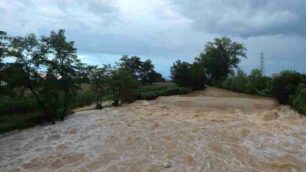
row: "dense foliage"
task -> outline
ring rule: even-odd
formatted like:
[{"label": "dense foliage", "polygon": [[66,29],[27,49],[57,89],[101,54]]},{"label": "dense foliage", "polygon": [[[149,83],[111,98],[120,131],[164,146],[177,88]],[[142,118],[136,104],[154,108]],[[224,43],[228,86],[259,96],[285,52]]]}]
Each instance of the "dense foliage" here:
[{"label": "dense foliage", "polygon": [[216,86],[235,91],[240,92],[262,96],[273,96],[282,104],[289,104],[295,109],[301,113],[306,115],[306,84],[305,79],[306,75],[293,71],[284,71],[271,77],[263,76],[259,69],[254,69],[250,75],[246,75],[243,71],[239,70],[233,75],[224,80],[219,82]]},{"label": "dense foliage", "polygon": [[206,83],[206,79],[205,72],[203,67],[200,63],[194,62],[193,64],[189,64],[188,62],[181,61],[179,60],[175,62],[171,68],[171,77],[174,83],[176,83],[178,86],[190,88],[193,90],[200,90],[205,88]]},{"label": "dense foliage", "polygon": [[302,83],[294,95],[290,96],[290,103],[294,109],[295,109],[299,112],[306,115],[306,84],[304,83],[303,85]]},{"label": "dense foliage", "polygon": [[254,69],[251,73],[250,75],[245,74],[242,70],[238,69],[235,73],[230,76],[223,81],[222,81],[217,84],[215,84],[222,88],[229,89],[235,91],[240,92],[257,95],[262,96],[272,96],[271,83],[271,78],[269,77],[263,76],[260,70],[258,69]]},{"label": "dense foliage", "polygon": [[133,102],[136,98],[135,92],[134,91],[137,87],[138,83],[136,79],[134,78],[130,72],[122,68],[119,68],[112,71],[111,70],[112,74],[109,81],[109,85],[113,98],[114,102],[113,103],[114,106],[118,106],[120,102],[124,103],[128,103]]},{"label": "dense foliage", "polygon": [[141,61],[141,59],[139,57],[135,56],[129,57],[126,55],[124,55],[120,60],[121,62],[119,63],[120,67],[131,72],[132,76],[137,80],[140,81],[141,84],[144,85],[150,84],[151,85],[156,82],[160,82],[165,81],[165,80],[160,73],[157,73],[154,69],[154,65],[153,65],[151,60],[147,59],[149,60]]},{"label": "dense foliage", "polygon": [[[25,36],[10,36],[0,30],[0,115],[1,127],[5,125],[1,123],[6,121],[5,127],[0,131],[5,131],[14,128],[24,128],[20,126],[30,126],[38,122],[49,121],[53,123],[58,119],[63,120],[66,115],[74,108],[91,104],[96,101],[98,108],[102,108],[102,102],[108,99],[112,99],[115,106],[134,101],[137,97],[138,82],[144,85],[164,80],[161,75],[154,70],[154,66],[150,60],[142,61],[137,57],[132,57],[124,56],[118,66],[114,66],[106,65],[101,67],[91,66],[81,62],[77,55],[77,50],[74,45],[74,41],[68,41],[64,30],[60,30],[56,32],[52,31],[50,35],[38,37],[34,34],[30,34]],[[11,117],[20,119],[19,122],[11,122],[7,121]],[[90,85],[87,89],[82,88],[82,85]],[[26,121],[29,124],[21,124]]]},{"label": "dense foliage", "polygon": [[[0,30],[0,132],[7,131],[16,128],[25,128],[46,120],[54,123],[58,119],[64,120],[65,116],[74,108],[89,105],[95,102],[98,109],[102,108],[104,100],[113,100],[112,105],[117,106],[123,103],[130,103],[137,99],[151,100],[161,96],[189,93],[192,90],[200,90],[205,88],[207,84],[213,85],[240,92],[262,96],[274,96],[282,104],[289,104],[300,112],[306,114],[306,75],[291,71],[284,71],[271,77],[264,76],[259,69],[255,69],[248,75],[237,67],[242,57],[246,57],[246,50],[243,44],[233,41],[228,37],[219,38],[207,43],[203,52],[190,63],[178,60],[171,66],[171,79],[176,85],[163,85],[157,86],[153,83],[166,81],[161,74],[157,73],[151,60],[143,60],[135,55],[131,57],[124,55],[116,66],[105,65],[100,67],[96,66],[91,66],[81,62],[77,55],[77,51],[73,41],[67,41],[64,29],[56,32],[52,31],[50,35],[38,37],[33,34],[22,36],[11,36]],[[84,85],[89,86],[84,89]]]},{"label": "dense foliage", "polygon": [[177,95],[186,94],[191,92],[191,90],[190,89],[176,86],[167,86],[165,87],[156,87],[153,89],[139,89],[137,93],[137,99],[144,100],[151,100],[155,99],[160,96],[164,96]]},{"label": "dense foliage", "polygon": [[205,50],[200,55],[197,59],[198,61],[202,63],[205,69],[206,75],[208,76],[209,80],[210,83],[224,79],[231,73],[233,72],[233,69],[237,68],[240,61],[240,57],[246,57],[246,50],[243,44],[233,41],[229,38],[227,37],[223,37],[221,38],[217,38],[212,42],[208,42],[205,46]]},{"label": "dense foliage", "polygon": [[[14,62],[10,63],[3,63],[1,70],[1,85],[0,85],[2,93],[13,97],[17,95],[22,96],[30,94],[36,101],[40,111],[44,113],[44,117],[54,123],[56,118],[59,117],[62,121],[67,112],[73,96],[78,89],[78,87],[74,79],[78,74],[78,72],[75,67],[80,61],[77,57],[73,41],[67,41],[63,30],[59,30],[58,32],[51,32],[50,36],[44,36],[37,38],[33,33],[23,37],[6,37],[7,44],[6,45],[5,55],[3,58],[9,57],[14,59]],[[59,102],[63,102],[60,106]]]},{"label": "dense foliage", "polygon": [[273,77],[272,88],[273,86],[273,94],[278,100],[281,104],[288,104],[289,102],[289,96],[295,94],[298,88],[302,81],[302,76],[300,73],[293,71],[282,71],[281,73]]}]

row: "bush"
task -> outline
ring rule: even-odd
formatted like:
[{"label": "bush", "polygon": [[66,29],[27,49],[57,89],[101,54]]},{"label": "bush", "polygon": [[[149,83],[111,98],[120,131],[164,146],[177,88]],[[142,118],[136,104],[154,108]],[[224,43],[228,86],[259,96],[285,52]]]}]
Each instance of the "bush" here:
[{"label": "bush", "polygon": [[[17,114],[24,113],[37,112],[41,110],[36,100],[33,96],[15,97],[14,97],[5,96],[0,98],[0,115]],[[69,108],[71,109],[92,104],[95,100],[93,93],[89,92],[83,92],[81,91],[71,97],[72,100]],[[58,107],[59,109],[63,108],[63,104],[64,104],[62,95],[60,96],[57,103],[58,103]]]},{"label": "bush", "polygon": [[302,76],[300,73],[293,71],[283,71],[278,75],[273,77],[272,82],[272,90],[273,94],[276,98],[281,104],[288,104],[289,102],[289,96],[295,94],[299,86],[302,81]]},{"label": "bush", "polygon": [[89,105],[95,102],[96,101],[96,97],[95,96],[92,92],[87,91],[85,92],[81,91],[76,94],[76,95],[72,97],[73,101],[71,102],[73,102],[70,107],[71,108],[75,108]]},{"label": "bush", "polygon": [[140,95],[140,99],[149,100],[153,100],[157,98],[158,96],[156,92],[144,92],[146,93],[141,93]]},{"label": "bush", "polygon": [[3,96],[5,97],[0,97],[0,115],[10,114],[17,113],[24,113],[33,112],[39,110],[39,108],[36,101],[32,96],[20,97],[15,97]]},{"label": "bush", "polygon": [[229,77],[222,82],[215,86],[223,87],[221,88],[232,90],[237,92],[241,92],[261,96],[272,96],[271,87],[272,78],[268,77],[262,75],[260,70],[256,69],[254,69],[248,77],[243,71],[239,70],[238,69],[237,73],[230,77]]},{"label": "bush", "polygon": [[299,112],[305,115],[306,115],[306,86],[302,84],[301,85],[295,94],[295,95],[290,96],[290,105]]},{"label": "bush", "polygon": [[97,103],[95,108],[98,109],[102,109],[103,108],[101,104],[99,103]]},{"label": "bush", "polygon": [[166,96],[175,95],[186,94],[191,92],[191,89],[187,88],[185,88],[174,86],[170,86],[172,87],[161,87],[158,89],[155,88],[154,91],[143,91],[147,89],[140,89],[138,93],[137,99],[144,100],[151,100],[155,99],[159,96]]},{"label": "bush", "polygon": [[34,126],[38,123],[40,122],[42,117],[40,113],[34,112],[30,112],[32,113],[22,114],[16,114],[4,115],[0,116],[0,133],[7,132],[16,129],[22,129]]}]

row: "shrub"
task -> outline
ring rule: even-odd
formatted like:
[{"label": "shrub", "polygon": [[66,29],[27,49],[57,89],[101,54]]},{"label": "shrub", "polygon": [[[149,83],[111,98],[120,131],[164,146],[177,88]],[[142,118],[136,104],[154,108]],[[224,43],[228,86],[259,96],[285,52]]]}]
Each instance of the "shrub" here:
[{"label": "shrub", "polygon": [[96,109],[102,109],[103,108],[101,104],[99,103],[96,104]]},{"label": "shrub", "polygon": [[306,115],[306,86],[302,84],[301,84],[299,88],[295,94],[290,97],[290,102],[291,106],[299,112],[305,115]]},{"label": "shrub", "polygon": [[89,105],[95,102],[96,101],[96,97],[95,96],[92,92],[86,91],[87,92],[83,91],[79,91],[76,95],[72,97],[73,100],[70,108],[75,108],[84,106]]},{"label": "shrub", "polygon": [[232,91],[240,92],[257,95],[260,96],[272,96],[272,81],[271,77],[264,76],[262,75],[260,70],[256,69],[253,70],[250,75],[246,75],[243,71],[238,69],[236,74],[233,75],[222,81],[216,85],[215,86],[221,87],[225,89],[234,90]]},{"label": "shrub", "polygon": [[[4,96],[0,98],[0,115],[17,114],[23,113],[36,112],[41,110],[37,103],[37,102],[33,96],[15,97]],[[95,100],[93,93],[89,92],[84,92],[80,91],[76,94],[71,97],[73,103],[71,104],[69,108],[75,108],[92,104]],[[58,109],[62,109],[64,103],[63,96],[60,96],[58,99],[56,108],[57,107]]]},{"label": "shrub", "polygon": [[140,95],[140,99],[149,100],[153,100],[157,98],[158,96],[159,95],[155,92],[144,92],[146,93],[141,93]]},{"label": "shrub", "polygon": [[20,113],[24,113],[33,112],[39,110],[39,108],[36,101],[32,96],[20,97],[16,97],[2,96],[4,97],[0,97],[0,114],[2,115],[7,114]]},{"label": "shrub", "polygon": [[272,82],[272,90],[273,94],[276,98],[281,104],[288,104],[289,102],[289,96],[295,94],[299,86],[302,81],[302,76],[300,73],[293,71],[283,71],[278,75],[273,77]]},{"label": "shrub", "polygon": [[173,86],[171,87],[161,87],[158,89],[156,88],[152,91],[143,91],[147,89],[140,89],[138,92],[138,94],[137,99],[144,100],[151,100],[155,99],[159,96],[166,96],[175,95],[186,94],[191,92],[191,89],[187,88],[177,87],[178,86]]},{"label": "shrub", "polygon": [[18,114],[14,114],[4,115],[0,116],[0,133],[6,132],[9,131],[16,129],[21,129],[30,127],[34,126],[38,123],[40,122],[42,117],[40,113],[34,112],[30,112],[32,113]]}]

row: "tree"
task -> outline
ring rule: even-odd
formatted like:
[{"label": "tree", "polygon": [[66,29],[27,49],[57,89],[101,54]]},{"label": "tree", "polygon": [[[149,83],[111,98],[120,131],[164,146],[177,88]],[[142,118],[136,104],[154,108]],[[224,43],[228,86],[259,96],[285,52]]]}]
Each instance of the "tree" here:
[{"label": "tree", "polygon": [[102,105],[103,98],[106,94],[107,90],[109,87],[108,82],[110,81],[111,73],[111,67],[108,65],[104,65],[103,67],[97,68],[92,70],[90,74],[90,79],[91,89],[92,89],[96,96],[97,103],[96,108],[99,109],[103,108]]},{"label": "tree", "polygon": [[148,79],[149,77],[148,81],[151,86],[153,83],[160,82],[165,82],[165,80],[160,73],[157,72],[153,70],[153,71],[148,74]]},{"label": "tree", "polygon": [[190,88],[194,90],[200,90],[205,88],[206,82],[206,78],[204,69],[201,63],[195,62],[193,64],[189,64],[188,62],[181,61],[179,60],[175,62],[171,68],[171,77],[173,81],[173,82],[182,87],[186,87]]},{"label": "tree", "polygon": [[33,34],[30,34],[24,37],[12,37],[9,46],[10,51],[7,52],[7,56],[12,56],[16,61],[10,64],[7,63],[4,72],[9,73],[11,77],[5,77],[4,84],[9,90],[13,91],[17,89],[20,90],[29,90],[35,98],[40,108],[45,115],[46,118],[54,123],[59,114],[60,119],[63,120],[68,108],[72,96],[78,88],[75,82],[76,73],[77,73],[76,67],[79,61],[76,55],[76,49],[73,42],[67,42],[64,33],[64,29],[57,32],[51,32],[50,36],[45,36],[39,39]]},{"label": "tree", "polygon": [[142,62],[140,58],[136,56],[133,56],[129,58],[127,55],[125,55],[120,59],[121,63],[120,61],[120,67],[131,72],[132,76],[137,80],[140,80],[141,69],[142,67]]},{"label": "tree", "polygon": [[119,60],[121,60],[120,67],[131,72],[132,76],[137,80],[143,84],[141,85],[151,84],[155,82],[158,82],[163,81],[162,75],[158,73],[154,70],[154,65],[153,65],[151,60],[140,61],[142,60],[139,57],[135,56],[134,56],[130,58],[126,55]]},{"label": "tree", "polygon": [[185,62],[183,61],[179,60],[175,62],[171,68],[171,78],[175,84],[176,83],[178,86],[185,87],[192,87],[192,79],[191,64],[187,63],[189,62]]},{"label": "tree", "polygon": [[6,33],[6,32],[0,30],[0,69],[2,68],[4,64],[3,63],[2,61],[4,57],[6,57],[8,50],[8,37]]},{"label": "tree", "polygon": [[[46,110],[46,105],[42,98],[40,97],[40,93],[42,89],[41,81],[44,79],[40,72],[40,69],[44,68],[43,62],[45,61],[44,57],[44,53],[41,49],[39,41],[34,34],[30,34],[24,37],[16,37],[12,38],[10,46],[12,50],[9,53],[9,55],[15,58],[15,63],[10,66],[12,70],[18,71],[12,76],[14,77],[11,81],[7,80],[7,85],[13,89],[18,87],[21,88],[25,88],[31,91],[41,108],[41,109]],[[16,83],[17,80],[21,82]]]},{"label": "tree", "polygon": [[8,38],[6,32],[2,31],[0,31],[0,95],[6,93],[7,84],[5,82],[5,78],[8,76],[4,70],[5,68],[5,63],[3,63],[3,59],[7,56],[8,48],[8,41],[7,43]]},{"label": "tree", "polygon": [[109,79],[108,83],[112,93],[114,102],[113,103],[114,106],[118,106],[120,102],[123,103],[127,102],[131,102],[135,100],[135,89],[137,88],[138,82],[133,76],[130,71],[128,71],[122,68],[119,68],[112,70],[110,79]]},{"label": "tree", "polygon": [[205,71],[201,63],[195,62],[191,65],[192,87],[192,89],[195,90],[200,90],[204,89],[207,83],[206,74],[205,76]]},{"label": "tree", "polygon": [[148,84],[152,84],[154,78],[152,77],[155,71],[154,70],[154,65],[153,65],[151,60],[147,60],[143,62],[141,62],[140,73],[140,81],[142,84],[143,85]]},{"label": "tree", "polygon": [[81,62],[76,64],[76,77],[75,79],[76,83],[81,84],[88,84],[90,83],[90,79],[89,77],[91,74],[93,70],[97,69],[97,66],[89,65],[85,63],[84,63]]},{"label": "tree", "polygon": [[224,79],[231,73],[233,73],[233,69],[238,67],[238,63],[240,62],[240,57],[245,57],[246,59],[246,50],[243,44],[232,41],[230,38],[224,37],[220,38],[216,38],[213,42],[209,42],[205,45],[205,49],[203,53],[201,53],[199,58],[197,60],[202,62],[210,82],[218,81],[219,80]]},{"label": "tree", "polygon": [[75,81],[75,79],[77,76],[77,66],[79,66],[80,62],[78,58],[76,53],[77,49],[74,46],[74,41],[66,41],[65,30],[60,30],[57,32],[51,31],[50,36],[42,38],[42,51],[45,51],[47,53],[47,57],[46,64],[48,69],[47,70],[48,76],[52,76],[54,87],[54,91],[63,96],[63,106],[62,110],[59,115],[61,120],[63,120],[66,114],[68,107],[71,102],[71,97],[75,94],[79,87]]}]

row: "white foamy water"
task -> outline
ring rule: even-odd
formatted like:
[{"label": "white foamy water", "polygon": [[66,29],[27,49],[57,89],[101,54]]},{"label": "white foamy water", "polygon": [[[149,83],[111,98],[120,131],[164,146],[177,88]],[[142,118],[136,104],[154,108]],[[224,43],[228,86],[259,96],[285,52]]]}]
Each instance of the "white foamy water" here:
[{"label": "white foamy water", "polygon": [[186,96],[161,97],[154,101],[141,101],[115,108],[108,108],[101,111],[92,111],[80,112],[70,116],[63,122],[59,122],[55,125],[39,126],[25,130],[8,133],[0,136],[0,171],[98,171],[115,171],[119,172],[126,171],[132,172],[145,171],[151,172],[164,171],[174,172],[187,171],[193,172],[212,171],[220,172],[225,171],[239,172],[250,171],[270,171],[274,172],[291,171],[306,171],[306,119],[288,107],[278,105],[273,99],[261,99],[217,89],[210,88],[206,91]]}]

